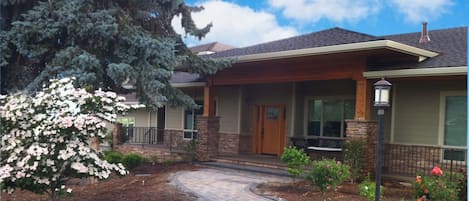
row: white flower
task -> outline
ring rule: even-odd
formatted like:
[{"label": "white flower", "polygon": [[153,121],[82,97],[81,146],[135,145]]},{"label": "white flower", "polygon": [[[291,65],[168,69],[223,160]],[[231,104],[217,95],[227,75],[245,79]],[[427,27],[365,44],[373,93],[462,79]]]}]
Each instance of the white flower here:
[{"label": "white flower", "polygon": [[0,182],[4,181],[4,179],[10,177],[11,175],[11,171],[12,173],[13,169],[10,165],[6,164],[5,166],[0,167]]},{"label": "white flower", "polygon": [[[83,89],[75,89],[72,84],[73,78],[57,80],[51,80],[49,87],[44,86],[43,90],[32,96],[23,93],[19,93],[6,96],[0,96],[0,117],[2,121],[8,122],[9,127],[2,127],[4,133],[0,138],[0,150],[5,159],[0,161],[0,182],[14,182],[23,178],[31,178],[32,185],[39,184],[38,188],[45,185],[50,185],[51,182],[56,182],[63,176],[59,170],[64,170],[63,164],[70,164],[70,167],[79,173],[100,178],[107,178],[114,171],[124,175],[128,173],[122,165],[110,164],[97,156],[97,152],[89,147],[89,137],[94,134],[101,138],[105,136],[106,129],[104,120],[111,121],[117,117],[116,112],[125,112],[129,107],[116,101],[124,100],[112,92],[106,92],[99,90],[92,94]],[[72,190],[61,185],[61,188],[71,194]],[[91,112],[88,108],[99,108]],[[44,177],[44,173],[51,174]],[[84,110],[85,104],[87,109]]]},{"label": "white flower", "polygon": [[75,162],[71,164],[71,168],[77,170],[78,173],[86,173],[88,172],[88,168],[81,163],[77,162]]}]

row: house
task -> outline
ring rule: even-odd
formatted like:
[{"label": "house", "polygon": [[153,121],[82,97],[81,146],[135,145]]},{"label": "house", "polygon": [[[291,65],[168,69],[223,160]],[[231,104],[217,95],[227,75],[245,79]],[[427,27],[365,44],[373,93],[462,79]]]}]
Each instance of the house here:
[{"label": "house", "polygon": [[284,147],[302,140],[312,151],[327,152],[340,151],[344,141],[357,138],[367,140],[367,161],[370,170],[374,165],[374,148],[377,123],[376,111],[373,107],[373,83],[383,77],[392,83],[392,105],[385,113],[385,124],[384,171],[393,174],[404,174],[411,175],[420,170],[435,165],[454,167],[464,165],[466,160],[467,104],[467,27],[461,27],[427,31],[425,23],[421,32],[392,35],[376,36],[338,28],[333,28],[289,38],[241,48],[234,48],[207,55],[212,58],[237,58],[233,66],[208,77],[202,77],[184,72],[176,72],[171,83],[193,97],[203,108],[196,110],[169,107],[150,113],[134,113],[135,126],[154,126],[164,130],[160,142],[168,146],[179,146],[194,138],[199,140],[198,154],[205,159],[221,154],[263,154],[280,155]]}]

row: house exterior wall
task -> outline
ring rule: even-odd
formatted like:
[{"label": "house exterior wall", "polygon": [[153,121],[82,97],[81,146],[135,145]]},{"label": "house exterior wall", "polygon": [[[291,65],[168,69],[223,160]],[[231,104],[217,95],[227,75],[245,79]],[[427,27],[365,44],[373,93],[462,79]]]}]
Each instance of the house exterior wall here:
[{"label": "house exterior wall", "polygon": [[219,153],[239,153],[240,139],[240,118],[241,96],[242,98],[241,88],[238,86],[232,86],[228,87],[215,87],[216,111],[216,116],[220,117],[219,122],[220,129],[219,130],[219,142],[218,149]]},{"label": "house exterior wall", "polygon": [[254,120],[253,118],[256,105],[271,104],[273,105],[278,104],[284,104],[286,107],[286,123],[285,130],[287,139],[291,134],[290,130],[291,126],[290,121],[292,117],[291,113],[292,107],[292,96],[293,92],[292,89],[293,83],[281,83],[277,84],[264,84],[246,85],[242,87],[243,96],[241,125],[240,148],[241,152],[252,152],[252,135],[254,131]]},{"label": "house exterior wall", "polygon": [[254,121],[253,117],[255,108],[256,105],[269,104],[286,104],[286,115],[287,123],[286,128],[287,136],[291,135],[289,131],[291,126],[288,119],[291,119],[292,99],[292,83],[282,83],[280,84],[265,84],[247,85],[243,87],[243,91],[244,105],[242,113],[242,133],[247,133],[252,134],[254,127],[253,125]]},{"label": "house exterior wall", "polygon": [[166,109],[165,116],[166,114],[165,121],[165,129],[180,130],[184,129],[183,128],[183,116],[184,108],[180,107],[166,107]]},{"label": "house exterior wall", "polygon": [[[135,119],[135,123],[134,127],[156,127],[157,117],[157,112],[155,111],[151,111],[151,112],[146,108],[140,108],[136,110],[130,112],[125,115],[124,115],[120,117],[132,117]],[[150,115],[151,113],[151,117]]]},{"label": "house exterior wall", "polygon": [[461,79],[459,80],[405,80],[393,82],[393,90],[395,90],[395,98],[393,106],[395,110],[393,119],[394,123],[393,136],[393,143],[415,144],[426,145],[438,145],[439,134],[440,102],[440,93],[446,91],[466,91],[466,80]]},{"label": "house exterior wall", "polygon": [[216,116],[220,116],[220,132],[223,133],[235,134],[239,134],[239,112],[240,100],[239,96],[241,95],[239,87],[217,87],[215,90],[215,95],[217,103],[216,107]]}]

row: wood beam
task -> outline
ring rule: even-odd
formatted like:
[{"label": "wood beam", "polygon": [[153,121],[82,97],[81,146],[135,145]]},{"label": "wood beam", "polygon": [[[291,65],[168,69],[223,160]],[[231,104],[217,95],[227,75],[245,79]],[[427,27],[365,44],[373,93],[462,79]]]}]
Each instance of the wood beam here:
[{"label": "wood beam", "polygon": [[204,107],[203,116],[207,117],[211,117],[215,116],[215,105],[213,92],[213,88],[209,82],[204,88]]},{"label": "wood beam", "polygon": [[356,81],[356,96],[355,101],[356,99],[355,114],[355,120],[370,120],[371,108],[371,83],[367,79],[362,77],[362,78],[355,79]]}]

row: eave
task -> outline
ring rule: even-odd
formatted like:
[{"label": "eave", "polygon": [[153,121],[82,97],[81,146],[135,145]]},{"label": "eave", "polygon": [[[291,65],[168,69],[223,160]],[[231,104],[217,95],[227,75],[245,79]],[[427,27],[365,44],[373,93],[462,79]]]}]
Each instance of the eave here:
[{"label": "eave", "polygon": [[372,79],[385,77],[388,78],[396,78],[413,77],[436,76],[446,76],[463,75],[467,75],[467,66],[462,66],[458,67],[440,67],[432,68],[410,69],[387,70],[379,71],[372,71],[364,72],[363,75],[365,78]]},{"label": "eave", "polygon": [[345,44],[328,46],[284,51],[264,53],[245,55],[237,57],[237,63],[260,61],[276,59],[291,58],[298,57],[319,55],[339,53],[352,52],[367,50],[380,49],[388,49],[393,51],[400,52],[418,57],[420,62],[428,58],[434,57],[438,55],[438,53],[404,44],[389,40],[379,40],[377,41],[361,42],[357,43]]}]

